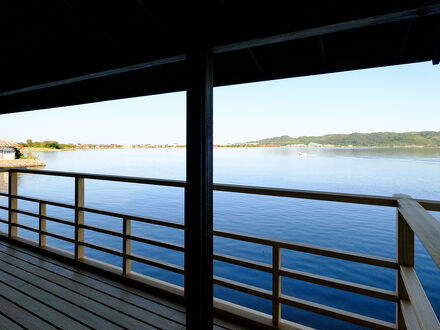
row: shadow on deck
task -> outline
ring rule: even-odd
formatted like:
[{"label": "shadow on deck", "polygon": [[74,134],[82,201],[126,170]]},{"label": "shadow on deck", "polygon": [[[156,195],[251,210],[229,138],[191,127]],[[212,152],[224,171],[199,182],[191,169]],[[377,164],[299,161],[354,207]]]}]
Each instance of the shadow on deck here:
[{"label": "shadow on deck", "polygon": [[[159,297],[129,285],[109,279],[96,273],[91,272],[29,250],[23,247],[0,240],[0,323],[2,329],[87,329],[91,328],[104,329],[185,329],[185,311],[182,305]],[[222,319],[214,318],[214,329],[245,329],[240,326],[232,324]]]}]

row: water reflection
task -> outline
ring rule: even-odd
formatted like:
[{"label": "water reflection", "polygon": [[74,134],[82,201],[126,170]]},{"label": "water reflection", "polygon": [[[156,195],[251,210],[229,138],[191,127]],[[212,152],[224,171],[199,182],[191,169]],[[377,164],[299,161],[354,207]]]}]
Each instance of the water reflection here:
[{"label": "water reflection", "polygon": [[[8,171],[0,171],[0,192],[8,193],[9,189],[9,176]],[[17,184],[19,187],[21,179],[21,178],[27,174],[19,173],[18,172],[17,179]],[[32,169],[44,169],[44,167],[32,167]]]}]

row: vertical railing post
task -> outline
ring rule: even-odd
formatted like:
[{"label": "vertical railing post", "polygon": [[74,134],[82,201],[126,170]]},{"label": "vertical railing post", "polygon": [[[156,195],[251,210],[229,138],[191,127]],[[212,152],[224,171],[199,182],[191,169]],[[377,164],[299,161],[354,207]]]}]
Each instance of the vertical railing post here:
[{"label": "vertical railing post", "polygon": [[84,241],[84,229],[79,226],[84,224],[84,212],[78,208],[84,207],[84,178],[75,177],[75,260],[78,260],[84,257],[84,247],[80,243]]},{"label": "vertical railing post", "polygon": [[[405,323],[400,306],[400,299],[409,299],[400,273],[400,266],[405,266],[414,267],[414,233],[397,207],[396,214],[396,258],[398,266],[399,267],[396,273],[396,289],[399,300],[398,301],[396,311],[396,321],[398,329],[405,329]],[[410,196],[398,194],[400,195],[393,195],[394,197],[403,198],[411,198]]]},{"label": "vertical railing post", "polygon": [[46,232],[46,219],[44,218],[46,215],[46,204],[40,202],[39,205],[39,247],[45,247],[46,245],[46,235],[41,232]]},{"label": "vertical railing post", "polygon": [[17,224],[17,213],[13,211],[17,209],[17,198],[13,198],[12,196],[17,194],[17,172],[12,171],[14,170],[9,170],[8,175],[9,199],[8,197],[9,211],[9,217],[8,234],[9,238],[12,238],[17,236],[17,227],[12,224]]},{"label": "vertical railing post", "polygon": [[281,308],[279,300],[281,293],[281,279],[280,275],[281,261],[281,251],[278,245],[273,245],[272,250],[272,321],[273,325],[278,326],[281,320]]},{"label": "vertical railing post", "polygon": [[130,273],[131,269],[131,260],[125,257],[131,253],[131,240],[127,238],[127,235],[131,235],[131,220],[127,219],[128,218],[123,218],[123,275],[126,275]]}]

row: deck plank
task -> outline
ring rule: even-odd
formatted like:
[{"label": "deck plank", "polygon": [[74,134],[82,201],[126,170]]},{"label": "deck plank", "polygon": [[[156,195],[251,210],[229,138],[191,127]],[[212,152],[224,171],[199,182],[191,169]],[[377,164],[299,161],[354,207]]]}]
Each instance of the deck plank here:
[{"label": "deck plank", "polygon": [[0,281],[5,280],[17,287],[17,286],[25,292],[34,298],[42,300],[54,309],[63,312],[68,313],[69,317],[90,327],[95,328],[103,328],[117,330],[121,328],[124,322],[132,326],[139,326],[138,322],[132,322],[131,318],[107,308],[91,300],[64,289],[46,280],[33,275],[4,262],[0,259]]},{"label": "deck plank", "polygon": [[[154,304],[153,308],[158,308],[157,312],[162,314],[167,311],[162,308],[169,309],[173,315],[177,310],[184,320],[184,307],[181,305],[162,298],[131,286],[105,277],[95,273],[78,268],[70,264],[41,255],[33,251],[27,250],[22,248],[0,240],[0,250],[10,254],[24,259],[37,265],[40,265],[54,271],[69,277],[73,280],[77,280],[83,283],[100,289],[110,295],[114,294],[119,295],[123,292],[123,298],[139,297],[144,299],[137,302],[145,304],[147,300]],[[128,296],[126,293],[132,293]]]},{"label": "deck plank", "polygon": [[[8,261],[10,268],[14,262],[13,267],[17,268],[14,273],[17,277],[26,276],[23,270],[25,269],[33,273],[29,277],[32,283],[39,284],[46,287],[46,289],[61,296],[69,296],[69,301],[77,304],[88,310],[92,311],[121,326],[126,326],[133,328],[140,325],[136,320],[135,325],[130,319],[135,318],[147,324],[152,326],[163,327],[167,329],[181,329],[184,327],[171,321],[145,310],[124,302],[97,290],[72,281],[69,281],[55,273],[52,273],[43,269],[32,265],[16,258],[15,259],[3,253],[0,253],[0,268],[4,263]],[[100,323],[93,323],[93,317],[88,324],[94,327]]]},{"label": "deck plank", "polygon": [[[169,329],[185,329],[185,317],[184,306],[176,302],[171,301],[130,285],[109,278],[37,252],[0,239],[0,320],[5,319],[11,329],[21,329],[20,324],[23,328],[40,329],[48,329],[61,328],[65,329],[100,328],[110,329],[115,328],[146,329],[150,328]],[[222,318],[214,317],[214,329],[247,329]],[[9,303],[7,308],[3,308],[2,302],[8,302],[15,294],[19,299],[13,303]],[[19,315],[15,323],[11,321],[11,316]],[[63,310],[68,310],[70,314],[63,313]]]},{"label": "deck plank", "polygon": [[17,262],[17,266],[26,267],[30,267],[41,276],[45,276],[50,280],[55,282],[79,293],[86,295],[91,293],[95,293],[94,298],[106,304],[111,304],[113,307],[128,313],[134,313],[142,319],[150,321],[156,320],[156,326],[161,326],[172,329],[184,327],[185,314],[155,303],[148,300],[131,294],[119,289],[92,279],[82,274],[75,273],[67,269],[46,262],[42,262],[42,260],[18,251],[11,253],[5,250],[0,245],[0,258],[12,258]]},{"label": "deck plank", "polygon": [[54,309],[46,305],[40,300],[35,299],[29,295],[27,295],[13,287],[7,285],[2,281],[0,284],[0,288],[1,296],[8,299],[8,300],[13,301],[21,307],[31,312],[35,315],[38,315],[42,318],[54,328],[71,329],[88,329],[88,328],[65,315]]},{"label": "deck plank", "polygon": [[[25,329],[25,327],[31,327],[36,330],[53,329],[52,327],[42,320],[36,316],[21,308],[12,302],[7,300],[0,296],[0,304],[1,308],[0,319],[0,323],[1,329],[8,329],[12,330]],[[18,325],[22,324],[23,326]]]},{"label": "deck plank", "polygon": [[11,320],[7,317],[1,314],[0,315],[0,323],[1,329],[8,330],[23,330],[24,328],[20,326],[16,323]]}]

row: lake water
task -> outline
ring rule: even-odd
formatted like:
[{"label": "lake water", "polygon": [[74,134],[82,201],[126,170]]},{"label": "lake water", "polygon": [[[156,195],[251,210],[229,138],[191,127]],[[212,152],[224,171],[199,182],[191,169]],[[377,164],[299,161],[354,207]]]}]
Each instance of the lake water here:
[{"label": "lake water", "polygon": [[[362,149],[226,148],[214,151],[214,182],[224,183],[365,194],[388,195],[403,193],[419,198],[440,200],[440,149],[402,148]],[[395,209],[391,208],[264,196],[214,192],[214,228],[276,238],[386,257],[395,258]],[[183,180],[185,176],[185,149],[116,149],[112,150],[92,150],[40,153],[40,158],[46,162],[48,170],[70,171]],[[181,222],[184,217],[184,194],[181,188],[86,180],[86,206],[125,213]],[[395,271],[297,252],[282,251],[282,266],[391,290],[395,290]],[[282,293],[392,322],[395,316],[395,304],[304,282],[282,278]],[[19,176],[19,194],[68,203],[74,203],[74,179],[24,174]],[[440,317],[440,271],[417,240],[415,262],[418,275],[436,312]],[[271,251],[268,247],[215,237],[215,251],[271,264]],[[216,275],[271,290],[271,277],[267,274],[215,261],[214,270]],[[352,325],[293,308],[282,306],[282,318],[314,327],[330,329],[358,328]],[[183,233],[179,230],[132,222],[132,232],[137,235],[183,244]],[[271,302],[215,286],[215,296],[265,312],[271,313]],[[144,255],[183,266],[183,253],[132,242],[132,252]],[[133,270],[183,286],[183,276],[133,262]],[[120,219],[85,213],[85,223],[120,231],[122,227]],[[86,230],[85,240],[121,250],[122,240]],[[121,266],[120,258],[85,248],[85,255]],[[75,216],[71,210],[48,206],[47,214],[71,221]],[[72,227],[48,222],[47,229],[73,238]],[[47,243],[73,252],[73,245],[47,237]],[[37,228],[38,224],[35,218],[19,215],[19,222]],[[19,208],[37,212],[37,204],[19,201]],[[19,229],[19,235],[36,240],[34,233]],[[0,215],[4,220],[8,216],[5,210]],[[306,152],[306,157],[300,157],[299,152]],[[439,213],[431,213],[440,220]]]}]

